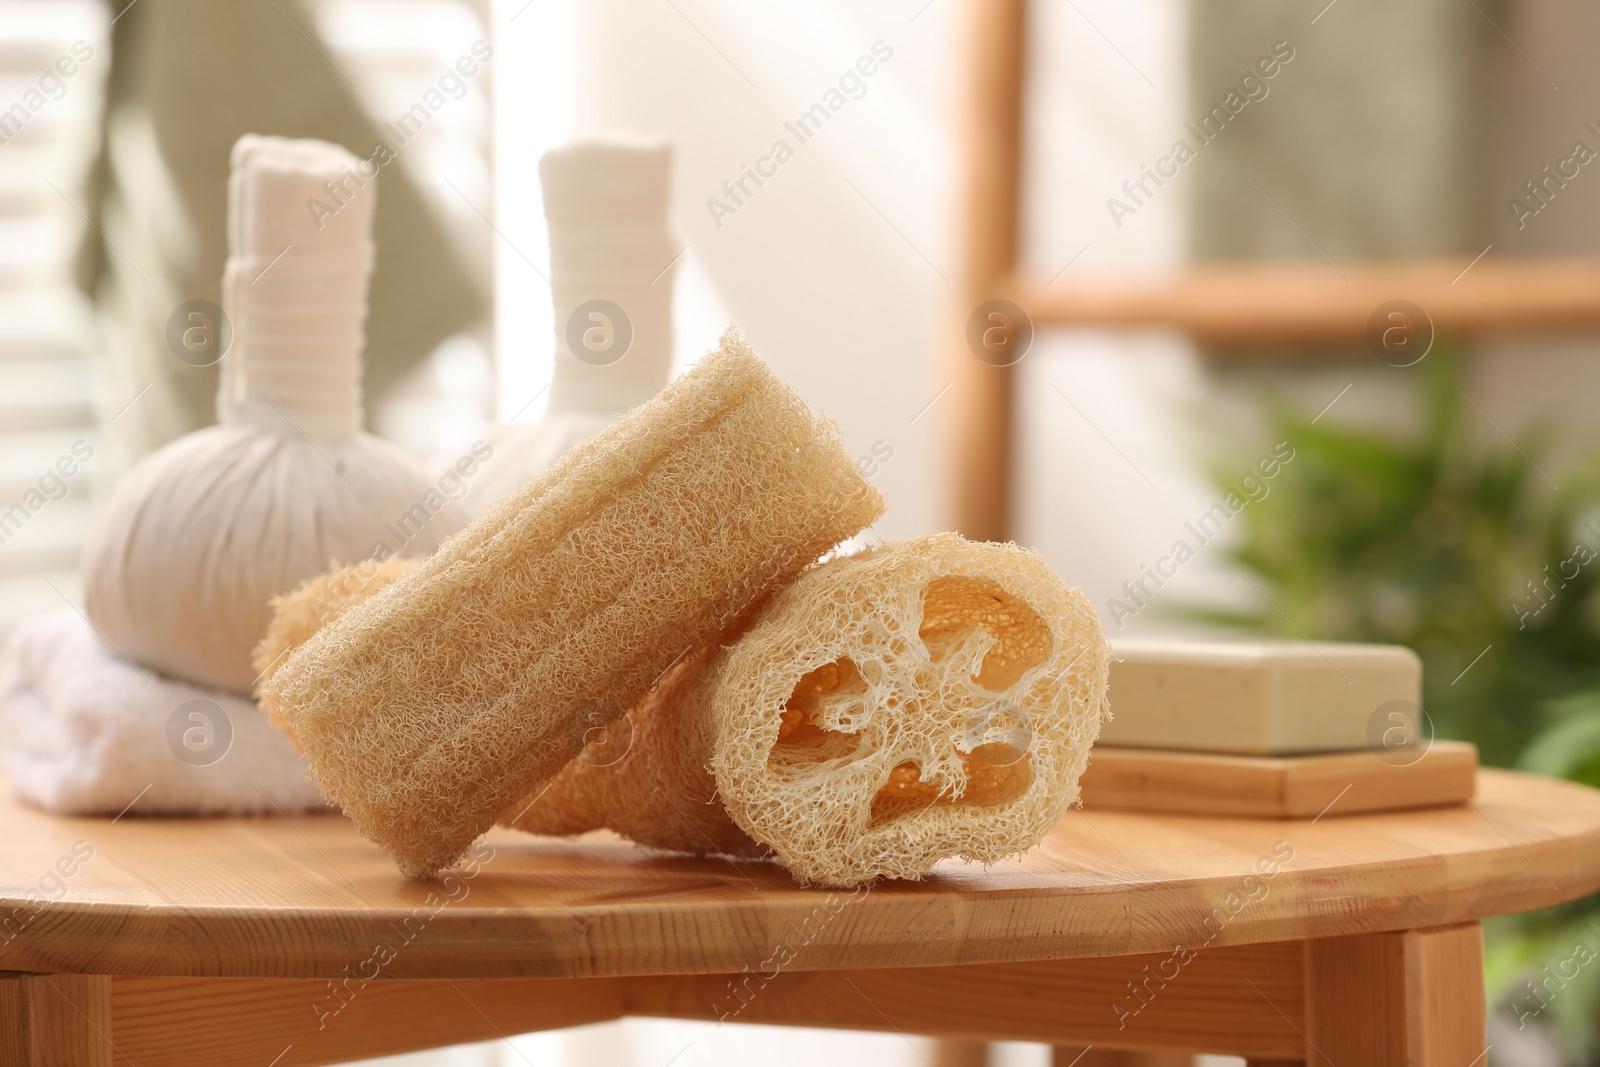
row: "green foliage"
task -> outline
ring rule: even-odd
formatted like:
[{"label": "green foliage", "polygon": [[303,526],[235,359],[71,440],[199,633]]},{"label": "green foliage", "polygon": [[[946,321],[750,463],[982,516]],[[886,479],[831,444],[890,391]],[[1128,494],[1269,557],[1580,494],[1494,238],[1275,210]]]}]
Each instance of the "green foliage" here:
[{"label": "green foliage", "polygon": [[1484,448],[1487,425],[1456,385],[1456,362],[1438,352],[1420,368],[1426,376],[1421,430],[1410,435],[1344,427],[1277,404],[1268,413],[1277,437],[1289,441],[1297,451],[1271,495],[1240,513],[1241,539],[1231,556],[1271,601],[1248,613],[1193,608],[1183,611],[1190,618],[1281,636],[1396,643],[1415,648],[1424,660],[1424,704],[1440,735],[1474,740],[1488,763],[1512,766],[1533,733],[1577,707],[1549,702],[1600,684],[1600,559],[1584,565],[1578,545],[1600,547],[1600,523],[1589,520],[1598,481],[1589,473],[1566,471],[1557,491],[1535,465],[1540,453],[1533,442]]},{"label": "green foliage", "polygon": [[1558,1033],[1579,1063],[1588,1063],[1576,1050],[1593,1048],[1597,1039],[1595,1005],[1600,1002],[1600,928],[1592,913],[1574,912],[1570,907],[1532,915],[1495,919],[1486,924],[1485,982],[1492,1004],[1501,1004],[1505,1016],[1520,1028],[1539,1025]]},{"label": "green foliage", "polygon": [[1588,690],[1549,704],[1555,722],[1526,747],[1519,762],[1520,769],[1581,782],[1600,789],[1600,690]]}]

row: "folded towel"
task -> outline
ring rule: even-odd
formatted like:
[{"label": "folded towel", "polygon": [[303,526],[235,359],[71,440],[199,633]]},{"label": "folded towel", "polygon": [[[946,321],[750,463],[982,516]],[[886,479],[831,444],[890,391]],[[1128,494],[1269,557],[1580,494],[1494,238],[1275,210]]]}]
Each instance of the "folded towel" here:
[{"label": "folded towel", "polygon": [[46,809],[68,814],[118,814],[133,804],[132,813],[212,814],[285,812],[321,808],[326,803],[309,776],[304,758],[247,698],[181,682],[132,666],[98,639],[83,616],[68,608],[26,622],[15,634],[0,673],[0,763],[19,797]]}]

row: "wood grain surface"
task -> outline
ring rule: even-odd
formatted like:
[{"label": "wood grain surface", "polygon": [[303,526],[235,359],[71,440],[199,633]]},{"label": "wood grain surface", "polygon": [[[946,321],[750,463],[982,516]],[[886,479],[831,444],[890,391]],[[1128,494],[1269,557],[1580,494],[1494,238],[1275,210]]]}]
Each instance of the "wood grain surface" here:
[{"label": "wood grain surface", "polygon": [[1231,755],[1096,745],[1080,785],[1085,808],[1284,818],[1342,817],[1354,814],[1466,803],[1475,794],[1477,747],[1466,742],[1436,741],[1410,764],[1391,763],[1370,752],[1328,753],[1288,757]]},{"label": "wood grain surface", "polygon": [[270,1067],[310,1067],[569,1027],[617,1019],[624,1014],[622,979],[398,980],[340,988],[336,997],[326,981],[285,979],[221,979],[113,977],[113,1030],[118,1055],[114,1067]]},{"label": "wood grain surface", "polygon": [[1473,802],[1452,808],[1310,820],[1267,820],[1099,811],[1071,812],[1037,849],[989,868],[949,860],[921,883],[891,883],[852,893],[801,888],[775,864],[652,853],[613,839],[558,841],[498,830],[479,846],[480,863],[437,882],[409,882],[341,816],[143,820],[135,809],[119,820],[61,818],[0,800],[0,971],[334,979],[360,970],[387,978],[534,977],[730,973],[784,956],[786,970],[943,965],[1170,952],[1174,943],[1225,946],[1441,925],[1551,905],[1600,889],[1600,792],[1565,782],[1485,769]]},{"label": "wood grain surface", "polygon": [[31,975],[0,973],[0,1067],[111,1067],[114,1061],[111,978],[101,976],[71,975]]},{"label": "wood grain surface", "polygon": [[1486,1054],[1482,935],[1480,924],[1472,923],[1440,928],[1312,941],[1306,947],[1305,1019],[1308,1067],[1335,1067],[1354,1064],[1391,1064],[1418,1067],[1481,1064]]},{"label": "wood grain surface", "polygon": [[[1175,972],[1164,955],[946,967],[570,979],[402,980],[330,988],[326,980],[112,977],[115,1048],[139,1067],[174,1067],[199,1062],[215,1067],[260,1067],[279,1055],[278,1067],[300,1067],[630,1016],[651,1016],[732,1024],[751,1023],[945,1036],[969,1051],[992,1040],[1019,1040],[1095,1046],[1096,1051],[1145,1047],[1258,1055],[1302,1055],[1305,1049],[1304,946],[1292,943],[1221,948],[1199,954]],[[1128,983],[1139,983],[1145,1003],[1132,1015]]]}]

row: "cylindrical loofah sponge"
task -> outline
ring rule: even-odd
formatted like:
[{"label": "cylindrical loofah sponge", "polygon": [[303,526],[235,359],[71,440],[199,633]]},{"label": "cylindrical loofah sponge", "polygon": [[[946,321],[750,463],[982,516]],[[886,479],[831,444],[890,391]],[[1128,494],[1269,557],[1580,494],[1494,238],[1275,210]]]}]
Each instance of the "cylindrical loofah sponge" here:
[{"label": "cylindrical loofah sponge", "polygon": [[586,731],[623,713],[687,650],[705,644],[827,550],[881,515],[882,497],[864,481],[828,423],[820,421],[731,333],[720,347],[663,392],[569,454],[440,548],[410,574],[341,614],[293,653],[262,687],[303,747],[325,792],[411,876],[426,876],[458,859],[474,839],[580,751]]},{"label": "cylindrical loofah sponge", "polygon": [[553,779],[504,816],[506,824],[538,835],[573,836],[604,828],[651,847],[694,853],[715,853],[751,857],[771,854],[733,822],[718,799],[708,760],[716,745],[716,716],[704,713],[704,703],[691,705],[688,697],[697,691],[717,649],[714,645],[685,656],[652,690]]},{"label": "cylindrical loofah sponge", "polygon": [[1038,556],[1010,545],[977,544],[949,534],[886,546],[816,566],[772,600],[737,643],[713,651],[703,665],[630,712],[633,744],[626,757],[610,765],[574,762],[512,824],[534,833],[565,834],[606,827],[655,847],[752,855],[769,848],[801,882],[848,887],[880,877],[918,878],[948,855],[991,862],[1036,844],[1074,802],[1105,704],[1110,648],[1085,596],[1065,586]]}]

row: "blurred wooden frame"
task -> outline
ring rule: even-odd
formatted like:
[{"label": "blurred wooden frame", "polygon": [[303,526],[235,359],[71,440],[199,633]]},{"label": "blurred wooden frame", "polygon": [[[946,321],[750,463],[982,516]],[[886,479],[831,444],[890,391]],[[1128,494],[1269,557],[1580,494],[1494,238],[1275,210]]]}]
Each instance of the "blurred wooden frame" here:
[{"label": "blurred wooden frame", "polygon": [[1335,267],[1321,260],[1198,264],[1175,276],[1136,280],[1097,280],[1080,273],[1063,283],[1030,276],[1018,262],[1022,136],[1027,38],[1027,0],[969,0],[966,25],[970,56],[964,220],[965,249],[951,373],[957,528],[971,538],[1008,539],[1012,472],[1013,369],[983,363],[968,348],[964,334],[967,317],[987,299],[1009,299],[1027,312],[1035,327],[1168,328],[1212,344],[1341,346],[1344,352],[1363,353],[1367,321],[1381,303],[1404,298],[1423,308],[1439,333],[1458,336],[1496,332],[1544,332],[1600,326],[1600,261],[1579,259],[1381,261]]}]

